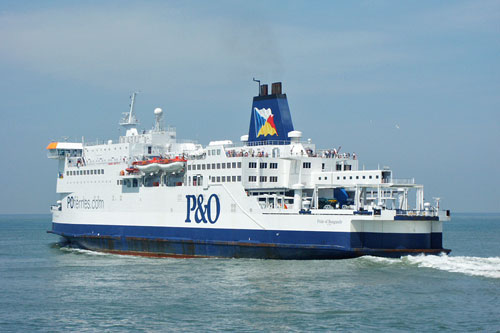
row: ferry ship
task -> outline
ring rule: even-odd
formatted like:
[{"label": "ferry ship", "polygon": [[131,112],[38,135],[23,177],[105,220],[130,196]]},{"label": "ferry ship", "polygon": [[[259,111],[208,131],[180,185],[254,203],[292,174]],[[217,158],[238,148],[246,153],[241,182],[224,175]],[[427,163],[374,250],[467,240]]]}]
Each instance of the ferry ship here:
[{"label": "ferry ship", "polygon": [[270,94],[267,85],[259,82],[259,94],[253,98],[248,134],[242,136],[237,144],[230,140],[214,141],[204,146],[193,141],[177,140],[175,128],[163,126],[163,111],[159,108],[154,109],[155,125],[150,131],[139,131],[134,109],[136,93],[131,96],[131,104],[120,123],[126,133],[117,140],[100,143],[72,142],[52,142],[47,146],[48,157],[58,161],[57,188],[58,201],[51,208],[53,219],[51,233],[62,236],[69,246],[109,253],[189,258],[202,257],[287,259],[341,259],[369,255],[387,257],[398,257],[406,255],[450,253],[442,244],[442,222],[450,220],[450,211],[440,210],[438,198],[433,204],[424,201],[424,188],[412,179],[397,179],[390,168],[368,170],[360,169],[357,156],[337,149],[317,149],[310,139],[302,140],[302,133],[294,128],[287,99],[280,82],[272,84]]}]

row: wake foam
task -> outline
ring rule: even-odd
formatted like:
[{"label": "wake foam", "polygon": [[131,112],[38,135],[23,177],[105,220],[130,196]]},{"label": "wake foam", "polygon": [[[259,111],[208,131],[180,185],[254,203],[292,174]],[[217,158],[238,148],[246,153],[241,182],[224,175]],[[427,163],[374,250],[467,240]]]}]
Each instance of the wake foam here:
[{"label": "wake foam", "polygon": [[426,268],[430,268],[449,272],[466,274],[466,275],[500,279],[500,257],[479,257],[457,256],[449,256],[445,254],[437,256],[432,255],[406,256],[399,259],[383,258],[367,256],[366,258],[375,263],[391,265],[396,264],[403,264]]},{"label": "wake foam", "polygon": [[476,257],[458,256],[456,257],[445,255],[439,256],[407,256],[402,258],[402,260],[420,267],[432,268],[452,272],[465,274],[473,276],[479,276],[491,278],[500,278],[500,257]]},{"label": "wake foam", "polygon": [[117,256],[119,255],[107,253],[94,251],[90,250],[82,249],[78,248],[64,247],[60,247],[60,250],[65,252],[77,254],[82,254],[92,256]]}]

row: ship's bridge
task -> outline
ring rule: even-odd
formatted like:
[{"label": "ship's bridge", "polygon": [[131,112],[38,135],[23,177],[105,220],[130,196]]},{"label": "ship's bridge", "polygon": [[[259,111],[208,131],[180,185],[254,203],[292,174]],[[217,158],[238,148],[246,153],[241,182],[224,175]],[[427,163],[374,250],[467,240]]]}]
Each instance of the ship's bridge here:
[{"label": "ship's bridge", "polygon": [[55,159],[64,159],[67,157],[78,157],[82,156],[82,151],[83,147],[82,143],[68,142],[51,142],[47,147],[48,152],[47,154],[48,158]]}]

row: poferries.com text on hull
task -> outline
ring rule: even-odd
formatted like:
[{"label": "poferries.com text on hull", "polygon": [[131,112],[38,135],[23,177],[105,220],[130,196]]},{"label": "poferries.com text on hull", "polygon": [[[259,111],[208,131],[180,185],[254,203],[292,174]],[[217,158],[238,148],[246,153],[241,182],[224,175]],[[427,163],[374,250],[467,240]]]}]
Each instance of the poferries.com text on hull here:
[{"label": "poferries.com text on hull", "polygon": [[424,200],[423,186],[415,183],[413,179],[396,179],[391,169],[361,170],[356,156],[334,149],[320,150],[310,140],[303,142],[301,132],[294,129],[286,95],[282,93],[281,83],[273,83],[270,95],[267,85],[259,85],[259,95],[253,98],[248,135],[243,135],[238,145],[229,140],[212,141],[206,147],[191,141],[177,141],[175,128],[163,126],[163,111],[158,108],[154,110],[156,121],[153,130],[140,133],[137,128],[138,122],[134,114],[135,92],[129,110],[119,124],[125,128],[125,135],[103,144],[68,142],[53,142],[48,145],[48,157],[58,161],[57,185],[58,201],[51,209],[53,216],[52,233],[62,236],[71,246],[112,253],[182,257],[219,257],[285,259],[331,259],[350,258],[366,255],[393,257],[411,254],[435,254],[450,252],[442,246],[442,222],[450,220],[449,211],[439,210],[439,201],[433,206]]}]

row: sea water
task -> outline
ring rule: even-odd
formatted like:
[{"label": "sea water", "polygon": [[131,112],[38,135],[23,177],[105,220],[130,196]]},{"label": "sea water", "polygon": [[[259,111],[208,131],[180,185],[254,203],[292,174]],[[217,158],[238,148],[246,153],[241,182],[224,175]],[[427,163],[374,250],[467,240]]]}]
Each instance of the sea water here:
[{"label": "sea water", "polygon": [[399,259],[368,257],[347,260],[307,261],[254,260],[248,259],[162,259],[105,254],[61,247],[57,236],[45,232],[51,228],[50,215],[18,215],[0,216],[0,331],[90,332],[113,331],[153,332],[158,331],[284,331],[288,332],[337,331],[365,332],[370,331],[485,331],[500,332],[500,215],[462,214],[453,216],[453,220],[444,226],[444,246],[453,250],[449,256],[406,256]]}]

